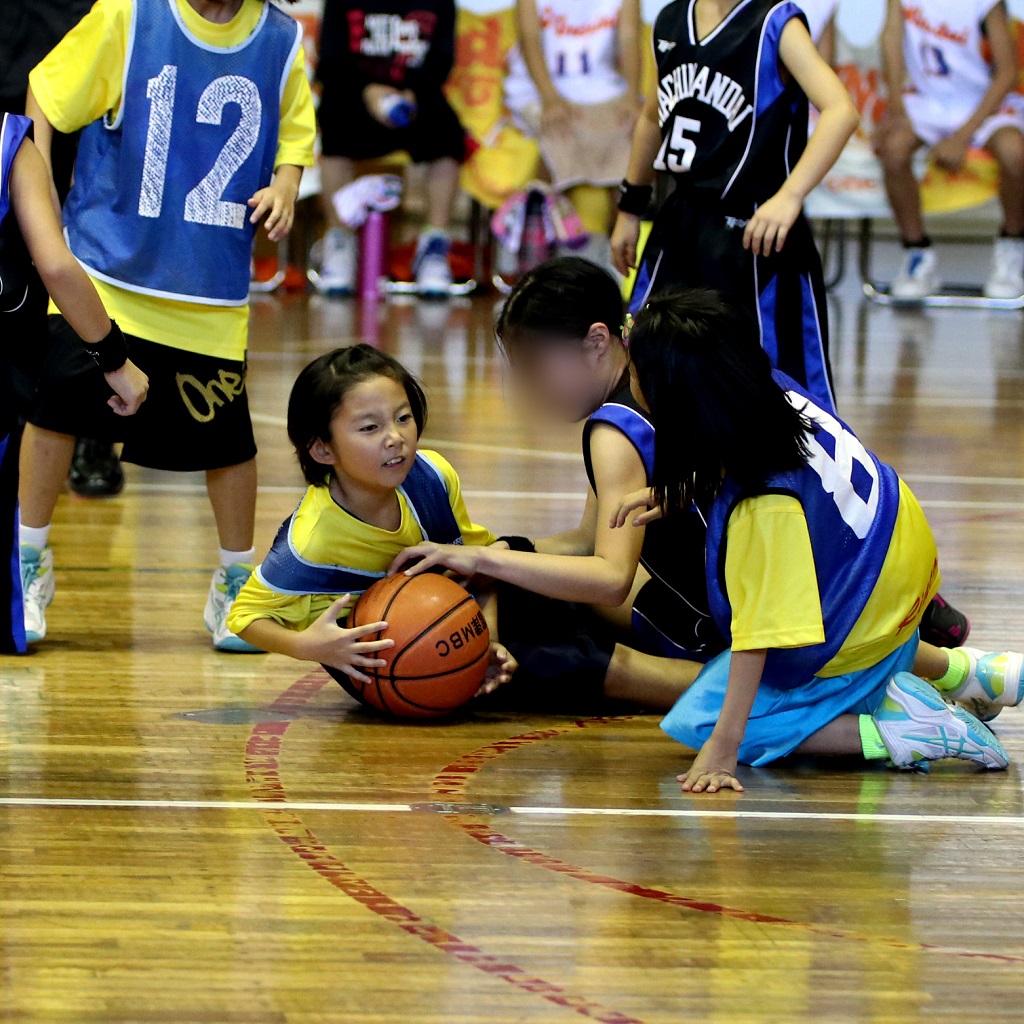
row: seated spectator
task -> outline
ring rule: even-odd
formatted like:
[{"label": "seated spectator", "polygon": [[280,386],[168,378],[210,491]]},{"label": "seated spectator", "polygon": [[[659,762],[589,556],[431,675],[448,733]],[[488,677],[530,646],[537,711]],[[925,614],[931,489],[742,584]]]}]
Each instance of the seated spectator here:
[{"label": "seated spectator", "polygon": [[599,243],[589,254],[606,264],[610,262],[607,239],[616,213],[612,190],[626,175],[633,127],[641,109],[640,0],[548,0],[540,7],[537,0],[517,0],[516,10],[520,42],[510,51],[505,86],[505,103],[519,129],[537,139],[553,188],[566,190],[585,227]]},{"label": "seated spectator", "polygon": [[422,295],[446,296],[451,283],[449,226],[461,165],[466,155],[465,133],[442,90],[454,62],[455,8],[453,0],[370,0],[357,6],[337,0],[325,0],[317,76],[323,88],[319,116],[322,141],[321,169],[323,208],[328,228],[322,243],[318,288],[327,293],[352,294],[358,265],[356,238],[339,221],[331,197],[354,178],[356,161],[374,159],[405,151],[414,163],[428,165],[427,221],[418,242],[413,272]]},{"label": "seated spectator", "polygon": [[[879,137],[878,150],[884,168],[886,189],[905,247],[903,265],[891,288],[893,297],[909,301],[920,300],[942,287],[936,257],[923,222],[919,185],[912,169],[913,154],[923,146],[928,147],[930,159],[947,172],[961,170],[970,147],[984,148],[997,160],[1004,222],[994,247],[991,273],[983,289],[986,297],[1008,299],[1024,293],[1024,97],[1015,92],[1020,68],[1003,0],[890,0],[882,42],[884,76],[888,92],[888,112]],[[987,39],[991,52],[991,64],[983,54],[983,41]]]}]

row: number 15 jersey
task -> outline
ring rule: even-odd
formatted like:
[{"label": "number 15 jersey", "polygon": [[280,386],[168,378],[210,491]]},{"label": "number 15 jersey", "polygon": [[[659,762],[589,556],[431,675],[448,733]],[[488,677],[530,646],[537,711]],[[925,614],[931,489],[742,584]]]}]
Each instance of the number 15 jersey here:
[{"label": "number 15 jersey", "polygon": [[661,11],[654,24],[653,41],[658,77],[658,118],[663,140],[654,169],[674,174],[681,188],[708,190],[741,206],[765,201],[777,191],[801,155],[807,139],[808,100],[795,82],[783,80],[778,47],[784,26],[793,18],[807,19],[796,3],[776,0],[742,0],[720,24],[703,38],[697,36],[695,0],[676,0]]}]

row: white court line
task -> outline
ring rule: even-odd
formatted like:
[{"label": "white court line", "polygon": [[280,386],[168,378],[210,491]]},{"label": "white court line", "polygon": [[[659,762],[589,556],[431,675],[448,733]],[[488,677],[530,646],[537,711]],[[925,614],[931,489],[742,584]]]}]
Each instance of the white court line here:
[{"label": "white court line", "polygon": [[410,804],[387,803],[335,803],[313,802],[168,800],[60,798],[28,798],[10,797],[0,799],[0,806],[21,807],[65,807],[83,808],[197,810],[269,810],[278,809],[344,812],[410,812],[413,808]]},{"label": "white court line", "polygon": [[[597,816],[614,817],[640,817],[682,819],[719,818],[794,821],[842,821],[902,824],[976,824],[1024,826],[1024,815],[997,816],[981,815],[884,814],[831,812],[765,811],[735,809],[703,810],[660,808],[609,808],[542,806],[512,806],[496,808],[496,813],[507,812],[522,816],[555,817]],[[296,801],[219,801],[8,797],[0,799],[0,806],[21,807],[70,807],[87,809],[222,810],[297,810],[336,813],[408,813],[417,808],[407,803],[376,803]],[[424,806],[439,813],[470,814],[488,813],[479,809],[487,805],[476,803],[425,801]]]}]

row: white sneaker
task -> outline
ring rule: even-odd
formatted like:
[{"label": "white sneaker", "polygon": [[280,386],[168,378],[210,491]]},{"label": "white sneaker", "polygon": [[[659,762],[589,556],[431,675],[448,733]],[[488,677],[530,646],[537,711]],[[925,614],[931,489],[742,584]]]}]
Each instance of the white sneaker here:
[{"label": "white sneaker", "polygon": [[988,652],[968,647],[961,647],[962,651],[968,656],[970,665],[968,675],[959,688],[945,695],[947,699],[963,707],[984,723],[996,718],[1004,707],[1015,707],[1024,702],[1024,655],[1017,652]]},{"label": "white sneaker", "polygon": [[214,572],[204,612],[204,622],[207,628],[212,634],[212,643],[216,649],[233,653],[263,653],[260,649],[248,643],[229,630],[227,626],[227,618],[234,601],[253,571],[253,565],[237,563],[227,568],[221,567]]},{"label": "white sneaker", "polygon": [[358,248],[356,239],[352,232],[341,228],[332,228],[327,231],[322,239],[315,245],[311,256],[319,268],[314,279],[314,284],[318,291],[324,294],[349,295],[354,294],[357,275]]},{"label": "white sneaker", "polygon": [[892,298],[901,301],[919,301],[939,291],[941,287],[937,266],[937,257],[932,247],[920,248],[912,248],[905,249],[902,266],[891,286],[890,293]]},{"label": "white sneaker", "polygon": [[449,260],[451,242],[447,235],[440,231],[426,231],[419,238],[413,265],[418,293],[423,297],[447,298],[452,284],[452,277]]},{"label": "white sneaker", "polygon": [[53,570],[53,553],[49,545],[41,549],[23,543],[20,547],[20,561],[24,608],[24,623],[27,643],[39,642],[45,637],[47,630],[45,610],[52,603],[55,592],[55,580]]},{"label": "white sneaker", "polygon": [[1024,239],[1016,238],[997,238],[993,246],[992,267],[990,275],[984,286],[984,296],[993,299],[1016,299],[1024,295]]},{"label": "white sneaker", "polygon": [[923,767],[927,762],[948,758],[968,760],[992,770],[1005,769],[1009,763],[1009,756],[993,733],[965,709],[948,705],[933,687],[909,673],[901,672],[891,680],[881,703],[872,716],[893,763],[900,768]]}]

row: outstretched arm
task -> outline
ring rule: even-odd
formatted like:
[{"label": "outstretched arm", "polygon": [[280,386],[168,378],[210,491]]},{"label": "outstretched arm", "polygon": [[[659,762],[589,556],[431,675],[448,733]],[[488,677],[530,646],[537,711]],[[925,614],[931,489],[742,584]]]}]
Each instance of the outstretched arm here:
[{"label": "outstretched arm", "polygon": [[369,640],[364,639],[387,628],[387,622],[381,621],[350,628],[338,624],[338,616],[353,603],[349,594],[336,601],[305,629],[293,630],[270,618],[257,618],[240,630],[238,635],[248,642],[266,651],[283,654],[299,660],[313,661],[338,669],[357,681],[370,684],[371,679],[362,670],[383,667],[387,662],[376,656],[379,652],[394,646],[392,639]]},{"label": "outstretched arm", "polygon": [[[112,323],[91,281],[67,247],[50,194],[52,183],[40,151],[27,138],[19,149],[12,168],[10,183],[11,199],[18,225],[35,267],[54,302],[81,339],[92,347],[101,350],[112,329]],[[114,411],[121,415],[129,415],[135,412],[145,398],[148,388],[148,378],[128,359],[121,366],[105,374],[108,383],[116,394],[108,400]]]},{"label": "outstretched arm", "polygon": [[609,523],[623,496],[645,484],[645,470],[636,449],[616,428],[598,423],[591,436],[591,450],[599,498],[596,519],[596,533],[592,556],[520,552],[499,549],[496,545],[487,547],[423,544],[407,549],[392,563],[391,572],[404,570],[414,574],[435,566],[443,566],[463,576],[480,574],[511,583],[553,598],[599,605],[618,606],[629,596],[637,570],[644,534],[643,530],[614,530]]},{"label": "outstretched arm", "polygon": [[736,777],[738,751],[744,735],[763,672],[767,654],[766,650],[732,652],[728,683],[721,713],[711,735],[702,747],[690,768],[678,778],[684,792],[703,792],[714,793],[723,788],[730,788],[741,793],[745,789]]},{"label": "outstretched arm", "polygon": [[779,52],[782,66],[794,79],[820,113],[819,121],[802,155],[779,191],[759,207],[745,229],[743,243],[756,254],[768,255],[773,251],[781,251],[789,232],[800,213],[806,196],[819,184],[838,158],[859,123],[859,115],[847,91],[833,70],[822,58],[802,21],[793,17],[785,26],[781,34]]},{"label": "outstretched arm", "polygon": [[26,114],[33,122],[33,136],[35,145],[44,165],[46,179],[49,185],[50,199],[59,222],[61,215],[60,200],[53,180],[52,163],[52,147],[54,130],[29,85],[26,101]]},{"label": "outstretched arm", "polygon": [[[661,133],[658,120],[658,95],[656,87],[652,87],[650,94],[646,97],[643,109],[634,129],[626,180],[633,185],[652,185],[655,179],[654,163],[657,158],[661,143]],[[640,233],[640,216],[619,211],[611,237],[612,262],[616,269],[624,275],[636,266]]]}]

